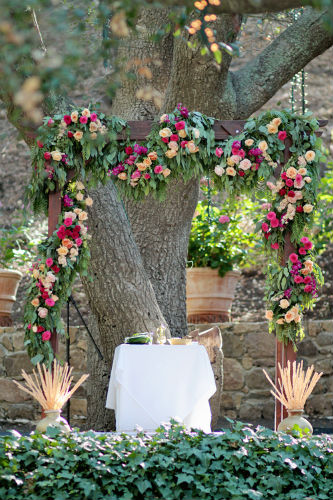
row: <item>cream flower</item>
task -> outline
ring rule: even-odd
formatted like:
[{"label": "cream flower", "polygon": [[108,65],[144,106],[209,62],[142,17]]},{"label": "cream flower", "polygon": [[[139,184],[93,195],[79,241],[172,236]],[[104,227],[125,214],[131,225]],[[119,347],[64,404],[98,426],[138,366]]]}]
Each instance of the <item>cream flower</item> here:
[{"label": "cream flower", "polygon": [[294,186],[298,189],[302,189],[304,187],[305,183],[303,179],[299,181],[295,180],[294,182]]},{"label": "cream flower", "polygon": [[286,174],[289,178],[294,179],[295,179],[297,174],[297,170],[293,167],[289,167],[286,172]]},{"label": "cream flower", "polygon": [[194,128],[192,129],[193,135],[195,138],[199,138],[200,136],[200,131],[196,128]]},{"label": "cream flower", "polygon": [[[301,167],[305,167],[306,163],[306,161],[304,157],[303,156],[299,156],[298,159],[298,165]],[[302,173],[301,175],[303,175]]]},{"label": "cream flower", "polygon": [[39,273],[37,269],[33,269],[33,272],[32,273],[34,278],[37,279],[39,277]]},{"label": "cream flower", "polygon": [[199,147],[197,147],[193,141],[189,141],[186,145],[187,149],[188,147],[189,152],[193,154],[194,153],[198,152],[199,151]]},{"label": "cream flower", "polygon": [[303,211],[306,213],[311,213],[313,210],[313,205],[309,204],[305,204],[303,207]]},{"label": "cream flower", "polygon": [[162,174],[165,178],[170,175],[171,171],[169,168],[165,168],[162,172]]},{"label": "cream flower", "polygon": [[149,153],[148,154],[148,158],[154,161],[155,160],[157,160],[158,156],[156,152],[154,151]]},{"label": "cream flower", "polygon": [[270,321],[272,321],[273,317],[273,311],[271,310],[266,310],[265,314],[265,318],[269,320]]},{"label": "cream flower", "polygon": [[294,312],[292,312],[291,310],[289,311],[285,314],[285,320],[288,324],[289,323],[294,320],[295,316]]},{"label": "cream flower", "polygon": [[145,158],[144,158],[142,163],[147,167],[151,165],[152,161],[149,157]]},{"label": "cream flower", "polygon": [[46,308],[40,307],[38,310],[38,316],[42,318],[45,318],[48,314],[48,310]]},{"label": "cream flower", "polygon": [[66,267],[67,265],[67,260],[65,256],[59,256],[58,259],[58,263],[63,266]]},{"label": "cream flower", "polygon": [[78,141],[80,141],[81,140],[83,136],[83,132],[81,131],[76,131],[74,134],[74,138]]},{"label": "cream flower", "polygon": [[272,134],[276,134],[278,131],[278,127],[272,123],[268,123],[270,124],[266,125],[268,132],[268,133]]},{"label": "cream flower", "polygon": [[76,184],[77,189],[79,190],[83,190],[85,188],[83,183],[81,181],[77,181]]},{"label": "cream flower", "polygon": [[236,174],[236,170],[232,167],[227,167],[226,170],[226,174],[231,176],[235,176]]},{"label": "cream flower", "polygon": [[149,167],[142,162],[140,162],[136,164],[137,167],[139,171],[144,171]]},{"label": "cream flower", "polygon": [[227,165],[231,166],[231,167],[235,165],[235,163],[230,156],[229,158],[228,156],[227,161]]},{"label": "cream flower", "polygon": [[315,152],[311,150],[310,150],[306,152],[305,157],[305,158],[307,162],[312,162],[315,158]]},{"label": "cream flower", "polygon": [[177,155],[177,151],[173,150],[169,149],[171,150],[166,151],[165,155],[169,158],[172,158],[176,156]]},{"label": "cream flower", "polygon": [[82,113],[82,116],[90,117],[90,110],[86,108],[82,111],[81,115]]},{"label": "cream flower", "polygon": [[94,122],[90,122],[89,129],[90,132],[96,132],[98,129],[98,125]]},{"label": "cream flower", "polygon": [[93,204],[93,200],[92,198],[88,196],[85,200],[86,207],[87,206],[92,206]]},{"label": "cream flower", "polygon": [[221,176],[222,176],[225,171],[225,170],[222,166],[218,165],[216,165],[214,170],[216,174],[216,175]]},{"label": "cream flower", "polygon": [[281,300],[280,300],[279,304],[282,309],[284,309],[288,308],[289,304],[289,301],[287,299],[283,299]]},{"label": "cream flower", "polygon": [[259,148],[263,152],[267,151],[268,147],[268,145],[266,141],[261,141],[258,146]]},{"label": "cream flower", "polygon": [[75,208],[74,211],[76,215],[77,213],[77,215],[82,212],[82,209],[80,208]]},{"label": "cream flower", "polygon": [[281,119],[277,117],[278,118],[274,118],[271,122],[273,124],[277,127],[281,124]]},{"label": "cream flower", "polygon": [[302,167],[298,169],[298,174],[299,174],[303,176],[305,176],[307,173],[307,169],[303,167]]},{"label": "cream flower", "polygon": [[186,130],[184,129],[182,129],[178,131],[178,136],[181,138],[185,138],[187,135]]},{"label": "cream flower", "polygon": [[119,173],[117,177],[121,180],[126,180],[127,178],[127,174],[124,172],[120,172],[122,173]]},{"label": "cream flower", "polygon": [[238,155],[232,155],[230,158],[232,162],[233,160],[233,164],[237,164],[243,159]]},{"label": "cream flower", "polygon": [[80,221],[86,220],[88,219],[88,215],[87,212],[83,211],[79,214],[79,216],[78,217]]},{"label": "cream flower", "polygon": [[31,303],[34,307],[38,307],[40,303],[38,298],[36,298],[32,300]]},{"label": "cream flower", "polygon": [[175,141],[170,141],[168,144],[168,146],[171,150],[178,151],[179,148],[177,142]]},{"label": "cream flower", "polygon": [[71,118],[72,122],[76,123],[78,120],[78,111],[73,111],[71,114]]},{"label": "cream flower", "polygon": [[67,247],[63,246],[62,246],[57,249],[57,251],[58,255],[63,256],[67,255],[69,250],[68,249]]},{"label": "cream flower", "polygon": [[166,127],[166,128],[161,129],[159,132],[160,137],[164,138],[166,137],[170,137],[172,134],[172,132],[170,128]]},{"label": "cream flower", "polygon": [[308,176],[304,178],[305,182],[309,183],[313,182],[312,181],[311,177]]},{"label": "cream flower", "polygon": [[37,331],[37,327],[35,324],[32,328],[32,330],[35,334]]},{"label": "cream flower", "polygon": [[299,200],[303,199],[303,195],[301,191],[295,191],[295,195],[294,199],[298,201]]},{"label": "cream flower", "polygon": [[280,318],[275,322],[280,325],[284,324],[284,322],[285,322],[283,318]]},{"label": "cream flower", "polygon": [[242,160],[239,164],[239,168],[241,168],[243,170],[248,170],[251,166],[251,161],[247,159]]},{"label": "cream flower", "polygon": [[253,145],[254,141],[253,139],[249,139],[245,140],[245,145],[250,147],[251,146]]},{"label": "cream flower", "polygon": [[62,156],[61,152],[60,152],[56,150],[56,151],[51,152],[51,153],[53,160],[57,161],[61,161],[62,157]]},{"label": "cream flower", "polygon": [[76,198],[78,201],[82,201],[84,197],[82,192],[78,192],[76,196]]},{"label": "cream flower", "polygon": [[73,212],[65,212],[64,215],[64,219],[68,218],[72,218],[70,219],[74,220],[76,219],[76,214],[74,210]]},{"label": "cream flower", "polygon": [[160,123],[162,123],[167,119],[169,118],[167,114],[163,114],[160,118]]}]

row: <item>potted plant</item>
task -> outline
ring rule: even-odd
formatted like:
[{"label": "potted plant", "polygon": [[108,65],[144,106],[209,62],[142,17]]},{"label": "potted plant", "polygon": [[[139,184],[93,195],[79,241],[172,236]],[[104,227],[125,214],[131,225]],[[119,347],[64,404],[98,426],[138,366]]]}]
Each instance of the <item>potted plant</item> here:
[{"label": "potted plant", "polygon": [[230,320],[230,310],[234,297],[236,286],[240,276],[239,268],[245,262],[250,248],[254,246],[257,236],[253,233],[246,233],[243,229],[245,215],[236,208],[235,201],[227,206],[223,204],[223,210],[210,205],[205,199],[198,204],[192,223],[188,252],[187,287],[186,286],[188,322],[193,323],[216,323]]},{"label": "potted plant", "polygon": [[9,326],[12,324],[11,315],[12,309],[15,301],[19,283],[22,277],[22,270],[30,265],[33,254],[33,249],[40,240],[40,235],[37,230],[32,237],[32,219],[24,223],[24,216],[20,214],[15,225],[0,227],[0,326]]}]

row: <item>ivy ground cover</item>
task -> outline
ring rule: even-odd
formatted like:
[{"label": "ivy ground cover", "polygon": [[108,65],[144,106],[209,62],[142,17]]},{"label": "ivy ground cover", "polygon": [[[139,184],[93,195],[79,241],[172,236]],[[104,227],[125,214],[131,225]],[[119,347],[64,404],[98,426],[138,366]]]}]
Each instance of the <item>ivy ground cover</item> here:
[{"label": "ivy ground cover", "polygon": [[210,499],[246,500],[250,499],[299,500],[327,500],[331,498],[333,479],[333,439],[327,435],[297,438],[260,427],[256,429],[241,423],[235,423],[230,430],[217,434],[205,434],[201,432],[190,432],[178,425],[159,429],[156,434],[149,436],[139,433],[135,436],[106,434],[90,432],[82,433],[60,434],[59,430],[50,427],[45,435],[35,434],[23,437],[14,430],[12,435],[0,438],[0,499],[5,500],[20,500],[25,498],[43,500],[87,499],[91,500]]}]

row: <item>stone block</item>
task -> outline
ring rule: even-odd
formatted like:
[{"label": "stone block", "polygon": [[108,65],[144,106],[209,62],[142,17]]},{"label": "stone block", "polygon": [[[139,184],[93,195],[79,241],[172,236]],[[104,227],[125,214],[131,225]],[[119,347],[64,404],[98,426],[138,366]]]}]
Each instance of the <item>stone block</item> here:
[{"label": "stone block", "polygon": [[87,363],[86,354],[79,349],[75,348],[72,348],[70,354],[70,363],[76,371],[78,370],[84,372],[86,372],[87,368]]},{"label": "stone block", "polygon": [[1,341],[2,345],[9,351],[13,351],[13,345],[11,336],[10,336],[6,334],[2,336]]},{"label": "stone block", "polygon": [[12,403],[18,403],[32,399],[27,393],[23,391],[18,387],[16,385],[13,380],[8,379],[4,378],[0,378],[0,401],[6,401]]},{"label": "stone block", "polygon": [[275,404],[273,396],[270,400],[264,403],[262,412],[263,414],[263,418],[272,420],[274,419],[275,411]]},{"label": "stone block", "polygon": [[[270,387],[270,385],[264,374],[262,369],[258,368],[253,368],[250,372],[246,373],[245,380],[245,382],[249,389],[265,389],[265,390]],[[272,375],[270,372],[269,374],[272,379]]]},{"label": "stone block", "polygon": [[329,374],[333,373],[333,360],[329,358],[327,358],[315,362],[314,364],[315,366],[315,370],[318,372],[322,372],[325,374]]},{"label": "stone block", "polygon": [[20,351],[24,350],[24,335],[25,337],[24,331],[20,330],[19,330],[12,334],[12,339],[14,351]]},{"label": "stone block", "polygon": [[87,414],[87,401],[86,399],[76,398],[72,397],[70,401],[70,411],[71,415],[86,416]]},{"label": "stone block", "polygon": [[308,339],[310,340],[305,340],[300,343],[298,347],[298,355],[301,356],[315,356],[317,353],[317,349],[315,345],[312,340]]},{"label": "stone block", "polygon": [[262,367],[266,369],[268,367],[275,367],[275,357],[265,357],[267,358],[263,358],[255,359],[253,361],[253,365],[255,366]]},{"label": "stone block", "polygon": [[333,393],[329,393],[324,396],[322,394],[318,395],[314,395],[310,396],[305,406],[305,412],[310,416],[320,416],[318,417],[332,416],[333,406]]},{"label": "stone block", "polygon": [[39,417],[38,416],[38,410],[31,404],[10,404],[9,406],[8,404],[7,414],[7,418],[11,420],[23,419],[30,420],[34,420]]},{"label": "stone block", "polygon": [[241,337],[242,336],[236,336],[232,334],[224,334],[223,337],[223,351],[225,356],[227,357],[238,358],[242,356],[244,351],[244,343]]},{"label": "stone block", "polygon": [[261,358],[274,357],[275,349],[275,336],[268,334],[266,331],[262,331],[262,325],[261,330],[253,331],[245,336],[245,346],[249,355],[250,356],[255,359]]},{"label": "stone block", "polygon": [[253,365],[253,361],[252,358],[248,357],[244,357],[242,360],[242,364],[243,368],[247,370],[251,369]]},{"label": "stone block", "polygon": [[241,365],[238,361],[231,358],[224,358],[223,369],[224,373],[224,377],[223,388],[228,391],[233,390],[241,389],[244,384],[244,380],[243,369]]},{"label": "stone block", "polygon": [[4,366],[8,377],[20,377],[22,369],[26,371],[27,373],[31,373],[33,369],[33,366],[27,353],[25,352],[19,352],[13,353],[8,355],[4,360]]},{"label": "stone block", "polygon": [[242,405],[239,412],[239,416],[241,420],[250,421],[252,421],[263,418],[262,417],[264,403],[261,401],[254,401],[250,403],[248,402],[247,402],[243,404]]},{"label": "stone block", "polygon": [[328,331],[323,331],[319,333],[316,338],[316,343],[321,346],[332,346],[333,344],[333,331],[327,332]]},{"label": "stone block", "polygon": [[233,402],[232,393],[230,392],[223,392],[222,402],[221,403],[221,407],[224,409],[232,409],[234,404]]}]

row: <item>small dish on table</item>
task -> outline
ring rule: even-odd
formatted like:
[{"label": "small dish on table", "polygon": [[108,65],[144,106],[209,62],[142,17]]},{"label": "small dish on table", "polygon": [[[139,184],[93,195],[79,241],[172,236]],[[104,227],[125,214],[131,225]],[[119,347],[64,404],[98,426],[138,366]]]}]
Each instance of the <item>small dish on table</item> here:
[{"label": "small dish on table", "polygon": [[173,345],[189,345],[192,343],[192,339],[188,338],[171,337],[169,340],[170,344]]}]

